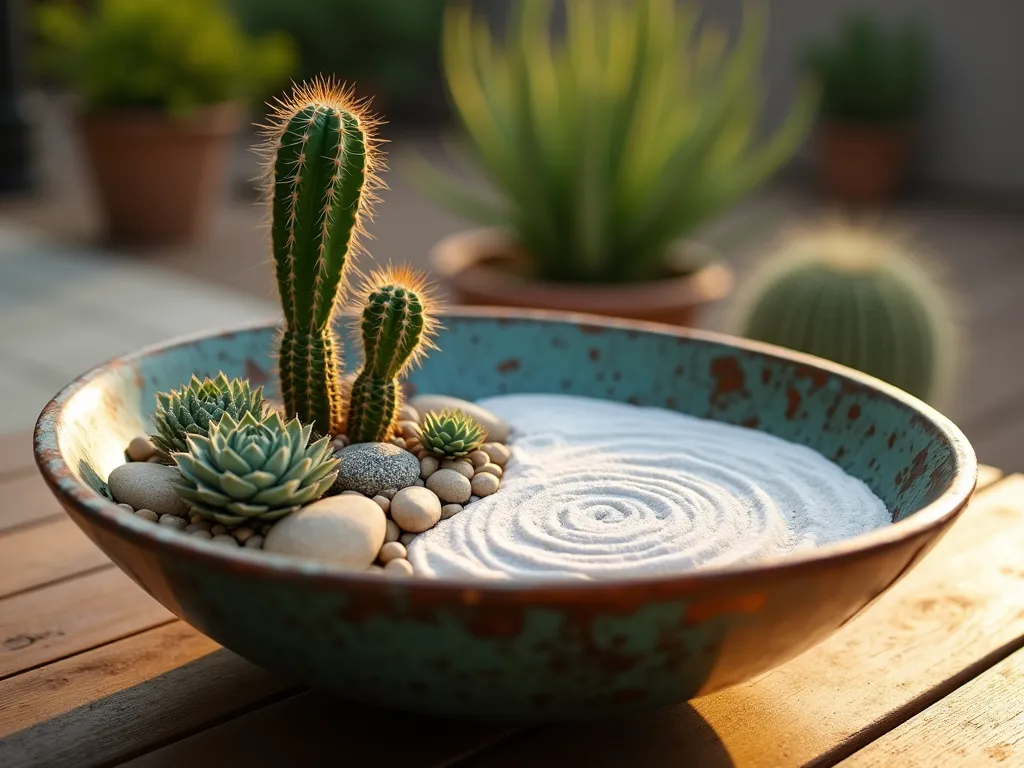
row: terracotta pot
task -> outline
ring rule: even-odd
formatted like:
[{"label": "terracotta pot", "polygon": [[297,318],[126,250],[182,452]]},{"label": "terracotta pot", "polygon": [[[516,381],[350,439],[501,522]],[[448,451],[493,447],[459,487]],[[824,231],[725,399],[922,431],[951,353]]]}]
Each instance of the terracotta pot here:
[{"label": "terracotta pot", "polygon": [[899,192],[905,179],[911,145],[911,132],[904,126],[885,126],[829,123],[822,126],[819,133],[819,152],[823,181],[830,194],[844,202],[874,204],[890,200]]},{"label": "terracotta pot", "polygon": [[225,103],[204,108],[184,119],[174,119],[160,112],[136,111],[93,113],[80,116],[79,125],[87,158],[101,202],[108,238],[114,241],[150,244],[190,240],[204,231],[221,189],[234,137],[243,113],[239,104]]},{"label": "terracotta pot", "polygon": [[479,229],[457,233],[439,242],[432,254],[434,268],[442,277],[457,303],[465,305],[552,309],[684,326],[694,326],[700,309],[730,294],[733,284],[732,271],[721,262],[712,261],[695,272],[687,272],[683,267],[687,255],[700,246],[694,243],[679,246],[666,261],[671,271],[673,263],[679,265],[677,274],[654,281],[609,285],[546,282],[529,278],[525,269],[528,259],[503,232],[492,229]]}]

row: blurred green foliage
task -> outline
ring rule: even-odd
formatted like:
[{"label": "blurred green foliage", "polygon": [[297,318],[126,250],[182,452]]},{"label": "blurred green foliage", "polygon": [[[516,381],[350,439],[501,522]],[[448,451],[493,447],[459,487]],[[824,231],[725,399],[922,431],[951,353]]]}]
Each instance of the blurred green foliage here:
[{"label": "blurred green foliage", "polygon": [[368,95],[372,92],[382,95],[389,103],[417,101],[425,85],[437,79],[442,14],[445,0],[231,0],[240,20],[251,33],[263,33],[273,30],[284,30],[299,44],[299,78],[309,79],[318,75],[334,75],[345,81],[356,83],[357,93]]},{"label": "blurred green foliage", "polygon": [[823,89],[822,116],[828,119],[851,122],[884,123],[905,122],[917,116],[923,106],[927,82],[928,52],[926,36],[920,24],[910,20],[887,30],[875,19],[863,12],[847,16],[834,43],[814,42],[807,45],[803,62],[806,69],[820,79]]},{"label": "blurred green foliage", "polygon": [[100,0],[89,10],[67,0],[40,4],[36,9],[35,21],[40,43],[34,59],[42,72],[60,79],[74,90],[87,110],[97,111],[130,108],[156,109],[179,115],[201,106],[229,100],[264,97],[269,89],[282,85],[295,66],[295,46],[287,36],[277,33],[254,39],[243,33],[229,10],[218,0]]},{"label": "blurred green foliage", "polygon": [[664,276],[669,247],[765,180],[789,158],[807,134],[818,103],[813,87],[804,86],[785,122],[764,142],[758,136],[762,96],[757,77],[765,40],[764,10],[761,3],[748,3],[741,32],[730,49],[725,31],[709,25],[698,27],[696,10],[677,7],[674,0],[637,0],[631,4],[601,0],[573,0],[567,4],[565,44],[554,46],[549,28],[550,0],[521,0],[506,42],[496,42],[485,23],[456,5],[446,14],[443,43],[444,71],[453,102],[480,166],[499,193],[493,203],[437,172],[430,173],[428,188],[460,215],[477,222],[506,228],[531,257],[535,277],[546,280],[600,283],[649,280]]}]

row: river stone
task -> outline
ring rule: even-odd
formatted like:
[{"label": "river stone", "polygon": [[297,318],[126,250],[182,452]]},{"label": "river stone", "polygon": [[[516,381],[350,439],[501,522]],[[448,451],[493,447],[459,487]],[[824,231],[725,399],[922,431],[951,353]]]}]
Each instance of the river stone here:
[{"label": "river stone", "polygon": [[[178,468],[160,464],[141,462],[132,462],[118,466],[112,470],[107,482],[111,493],[117,502],[126,503],[137,509],[150,509],[159,516],[166,514],[186,518],[190,510],[174,488],[181,478]],[[416,462],[418,476],[418,462]]]},{"label": "river stone", "polygon": [[414,486],[400,490],[391,502],[391,517],[403,531],[417,533],[425,531],[433,527],[441,518],[441,504],[436,494],[426,488]]},{"label": "river stone", "polygon": [[410,401],[411,405],[423,416],[430,412],[439,412],[446,409],[458,410],[478,421],[487,433],[487,440],[494,442],[505,442],[510,434],[510,426],[491,412],[476,404],[457,398],[441,395],[420,395]]},{"label": "river stone", "polygon": [[374,562],[385,540],[386,518],[381,508],[372,500],[362,496],[339,495],[325,498],[304,507],[277,522],[264,539],[263,549],[269,552],[306,557],[359,569],[364,569]]},{"label": "river stone", "polygon": [[471,494],[471,484],[469,479],[453,469],[440,469],[429,477],[426,482],[426,487],[435,494],[445,504],[455,503],[463,504],[469,501]]},{"label": "river stone", "polygon": [[414,455],[403,449],[389,443],[355,443],[334,454],[340,461],[338,475],[334,487],[337,491],[354,490],[371,498],[388,489],[406,487],[414,484],[420,475],[420,463]]}]

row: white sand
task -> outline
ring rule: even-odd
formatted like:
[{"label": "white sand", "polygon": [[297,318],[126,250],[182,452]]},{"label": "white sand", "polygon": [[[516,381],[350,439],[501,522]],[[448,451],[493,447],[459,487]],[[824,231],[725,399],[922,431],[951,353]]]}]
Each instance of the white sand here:
[{"label": "white sand", "polygon": [[588,579],[677,572],[698,567],[747,561],[841,540],[890,523],[890,513],[866,485],[811,449],[753,430],[690,417],[670,411],[561,395],[513,395],[485,399],[479,403],[513,425],[512,458],[507,466],[500,490],[414,539],[408,556],[418,574],[430,577],[473,577],[499,579],[564,578]]}]

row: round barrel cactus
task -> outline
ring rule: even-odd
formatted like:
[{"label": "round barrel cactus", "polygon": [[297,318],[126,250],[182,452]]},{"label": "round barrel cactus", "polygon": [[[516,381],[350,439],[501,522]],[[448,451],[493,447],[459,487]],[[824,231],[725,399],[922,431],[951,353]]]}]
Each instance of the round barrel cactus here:
[{"label": "round barrel cactus", "polygon": [[842,224],[835,224],[795,233],[755,271],[746,287],[738,297],[734,333],[817,356],[863,371],[925,400],[935,400],[948,385],[957,350],[957,335],[951,300],[931,274],[899,242],[871,229]]}]

